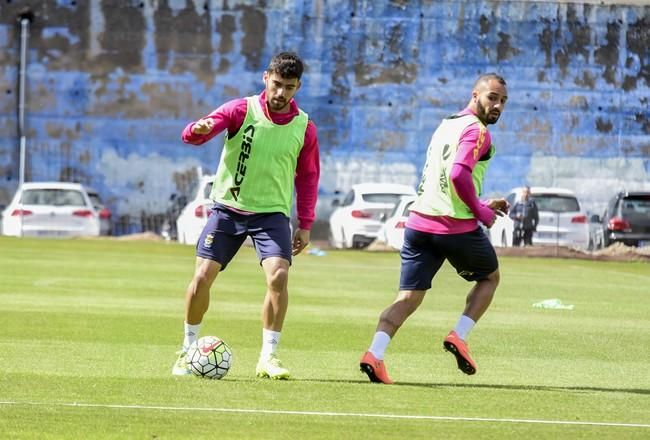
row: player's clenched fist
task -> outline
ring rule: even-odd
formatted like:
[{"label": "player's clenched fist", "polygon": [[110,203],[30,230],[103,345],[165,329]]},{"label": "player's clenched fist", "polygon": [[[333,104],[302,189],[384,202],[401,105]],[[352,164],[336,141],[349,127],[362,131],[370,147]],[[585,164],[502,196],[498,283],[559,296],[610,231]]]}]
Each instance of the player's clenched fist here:
[{"label": "player's clenched fist", "polygon": [[198,134],[202,135],[209,134],[214,126],[214,120],[211,118],[203,118],[193,124],[192,131],[194,134]]}]

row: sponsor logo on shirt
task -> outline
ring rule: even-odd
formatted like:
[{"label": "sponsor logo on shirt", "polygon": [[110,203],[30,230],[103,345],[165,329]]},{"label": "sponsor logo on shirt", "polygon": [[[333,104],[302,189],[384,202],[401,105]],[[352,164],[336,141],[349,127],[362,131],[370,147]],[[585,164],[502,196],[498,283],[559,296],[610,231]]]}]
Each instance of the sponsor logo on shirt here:
[{"label": "sponsor logo on shirt", "polygon": [[[439,184],[441,192],[447,193],[449,189],[449,185],[445,168],[443,167],[440,173],[439,178]],[[442,157],[443,161],[447,161],[451,154],[451,148],[449,144],[445,144],[444,148],[443,146]]]},{"label": "sponsor logo on shirt", "polygon": [[237,167],[234,179],[235,186],[231,187],[230,191],[235,201],[238,200],[239,193],[246,174],[246,162],[251,155],[252,145],[255,128],[253,125],[248,125],[243,132],[242,142],[240,148],[240,152],[238,160]]}]

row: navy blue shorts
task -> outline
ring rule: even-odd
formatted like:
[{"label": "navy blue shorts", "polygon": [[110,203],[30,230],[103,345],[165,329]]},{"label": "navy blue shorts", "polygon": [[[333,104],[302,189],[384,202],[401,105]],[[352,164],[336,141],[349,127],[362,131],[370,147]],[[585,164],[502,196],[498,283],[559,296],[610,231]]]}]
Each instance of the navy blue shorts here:
[{"label": "navy blue shorts", "polygon": [[219,204],[215,204],[212,208],[207,222],[198,240],[196,248],[196,256],[215,261],[221,264],[222,272],[241,247],[247,236],[251,237],[260,262],[269,257],[280,257],[292,263],[292,242],[289,218],[281,213],[242,214],[228,209]]},{"label": "navy blue shorts", "polygon": [[479,228],[471,232],[458,234],[433,234],[405,228],[404,244],[400,253],[401,259],[400,290],[427,290],[431,288],[431,281],[446,259],[448,260],[460,276],[468,281],[478,281],[486,279],[488,275],[498,269],[498,261],[495,251],[485,233]]}]

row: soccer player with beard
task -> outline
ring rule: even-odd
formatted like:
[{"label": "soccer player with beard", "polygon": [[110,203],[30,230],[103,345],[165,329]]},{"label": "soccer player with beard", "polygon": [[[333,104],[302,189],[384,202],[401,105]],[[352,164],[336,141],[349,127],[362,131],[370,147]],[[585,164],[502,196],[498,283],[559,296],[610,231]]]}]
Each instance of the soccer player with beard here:
[{"label": "soccer player with beard", "polygon": [[[174,376],[191,374],[187,364],[186,354],[190,345],[198,338],[199,329],[209,304],[211,287],[220,271],[224,270],[249,235],[252,240],[266,278],[266,293],[262,309],[262,348],[255,372],[258,377],[277,379],[289,379],[289,372],[276,355],[288,304],[288,274],[292,258],[309,244],[311,227],[314,221],[320,170],[319,149],[315,125],[292,99],[301,86],[303,63],[295,53],[283,52],[274,56],[263,76],[265,90],[259,95],[229,101],[205,117],[186,126],[181,137],[186,144],[201,145],[226,129],[227,135],[210,198],[215,202],[207,222],[197,243],[195,273],[185,293],[185,318],[183,343],[171,372]],[[292,239],[289,219],[295,187],[298,228]]]},{"label": "soccer player with beard", "polygon": [[498,261],[493,247],[477,222],[491,228],[497,215],[506,215],[509,207],[505,199],[479,201],[484,175],[495,150],[486,126],[497,122],[504,108],[507,98],[506,82],[500,75],[489,73],[479,77],[474,85],[470,102],[464,110],[443,120],[433,135],[429,145],[421,182],[406,225],[404,243],[401,252],[400,290],[395,301],[382,312],[371,345],[360,361],[360,369],[366,373],[371,381],[388,384],[393,383],[387,372],[384,362],[384,354],[392,338],[403,323],[421,304],[433,278],[446,259],[463,279],[474,283],[467,297],[464,310],[454,329],[444,338],[443,347],[455,356],[458,368],[465,374],[474,375],[477,367],[470,355],[466,340],[471,330],[489,306],[499,282]]}]

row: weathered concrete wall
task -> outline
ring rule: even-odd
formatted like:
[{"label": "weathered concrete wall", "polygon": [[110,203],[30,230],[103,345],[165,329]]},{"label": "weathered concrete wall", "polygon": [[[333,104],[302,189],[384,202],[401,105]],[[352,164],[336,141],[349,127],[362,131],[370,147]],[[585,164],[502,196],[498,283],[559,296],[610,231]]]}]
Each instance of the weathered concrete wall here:
[{"label": "weathered concrete wall", "polygon": [[575,190],[591,209],[599,209],[610,194],[620,187],[650,189],[650,6],[641,2],[605,2],[376,0],[139,0],[12,0],[0,4],[0,204],[12,194],[18,180],[17,98],[20,31],[16,16],[28,8],[36,15],[30,30],[27,75],[27,180],[76,180],[95,186],[119,215],[163,212],[170,194],[184,190],[185,177],[200,165],[207,173],[215,170],[221,147],[220,138],[200,149],[183,145],[178,138],[185,124],[208,112],[226,100],[261,91],[261,74],[272,53],[286,49],[300,52],[308,67],[297,99],[319,127],[323,172],[319,216],[328,215],[328,195],[363,180],[397,181],[416,185],[430,135],[442,117],[465,106],[476,74],[496,70],[508,79],[510,97],[506,111],[492,133],[498,152],[489,173],[485,192],[496,195],[521,184],[566,186]]}]

